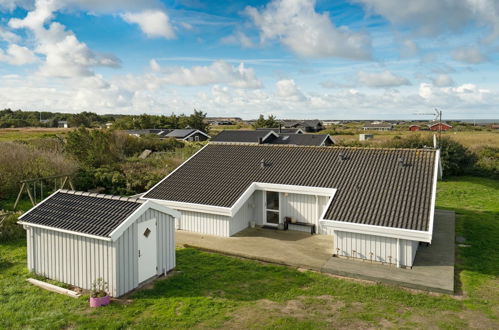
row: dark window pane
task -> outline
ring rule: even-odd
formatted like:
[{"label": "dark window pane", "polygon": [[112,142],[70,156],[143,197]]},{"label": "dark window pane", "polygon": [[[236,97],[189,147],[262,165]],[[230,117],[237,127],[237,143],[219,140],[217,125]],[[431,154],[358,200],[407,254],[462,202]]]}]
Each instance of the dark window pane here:
[{"label": "dark window pane", "polygon": [[267,209],[278,210],[279,208],[279,193],[277,192],[266,192],[267,202]]},{"label": "dark window pane", "polygon": [[267,223],[278,224],[279,224],[279,212],[267,211]]}]

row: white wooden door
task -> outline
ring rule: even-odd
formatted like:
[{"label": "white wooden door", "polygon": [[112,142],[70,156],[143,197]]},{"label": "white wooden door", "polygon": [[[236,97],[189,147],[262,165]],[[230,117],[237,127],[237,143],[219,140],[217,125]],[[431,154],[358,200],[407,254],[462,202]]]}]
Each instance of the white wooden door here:
[{"label": "white wooden door", "polygon": [[145,221],[138,224],[138,279],[140,283],[148,279],[157,274],[157,224],[156,219],[151,219],[146,221]]}]

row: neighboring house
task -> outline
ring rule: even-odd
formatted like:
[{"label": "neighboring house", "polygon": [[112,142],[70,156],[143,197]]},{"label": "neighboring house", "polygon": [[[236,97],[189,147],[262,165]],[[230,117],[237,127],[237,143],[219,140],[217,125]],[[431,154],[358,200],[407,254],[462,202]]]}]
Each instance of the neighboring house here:
[{"label": "neighboring house", "polygon": [[413,125],[409,126],[408,130],[411,131],[419,131],[421,130],[421,126],[417,125]]},{"label": "neighboring house", "polygon": [[[291,133],[278,133],[270,129],[259,129],[254,131],[234,130],[226,130],[221,132],[211,140],[214,142],[223,143],[240,143],[263,144],[278,144],[297,145],[320,146],[329,146],[335,144],[335,141],[327,134],[313,134]],[[291,129],[295,131],[297,129]]]},{"label": "neighboring house", "polygon": [[273,131],[279,134],[280,133],[300,134],[304,134],[305,132],[300,128],[286,128],[278,127],[276,128],[258,128],[255,130],[261,131],[265,131],[270,132],[268,131]]},{"label": "neighboring house", "polygon": [[205,141],[209,139],[210,137],[209,135],[199,130],[195,129],[176,129],[163,136],[166,138],[172,138],[172,137],[179,140],[190,141]]},{"label": "neighboring house", "polygon": [[157,135],[161,138],[173,138],[186,141],[205,141],[211,137],[203,132],[199,130],[193,129],[167,129],[163,128],[161,129],[148,129],[132,130],[128,130],[128,134],[139,137],[149,134]]},{"label": "neighboring house", "polygon": [[[177,229],[219,236],[232,236],[248,227],[252,223],[263,226],[294,229],[312,230],[319,234],[333,235],[333,255],[363,259],[411,268],[420,242],[431,243],[432,239],[437,178],[440,172],[439,151],[426,149],[400,149],[288,146],[248,144],[228,144],[211,142],[143,195],[144,199],[151,200],[180,211],[183,217],[177,223]],[[290,218],[299,221],[294,225],[287,222]]]},{"label": "neighboring house", "polygon": [[366,141],[374,139],[374,135],[372,134],[359,134],[359,141]]},{"label": "neighboring house", "polygon": [[452,129],[452,126],[448,124],[444,123],[436,123],[428,126],[431,131],[446,131]]},{"label": "neighboring house", "polygon": [[389,123],[378,122],[374,122],[372,123],[366,124],[363,126],[363,130],[371,130],[384,131],[391,130],[393,129],[393,125]]},{"label": "neighboring house", "polygon": [[286,120],[281,122],[282,126],[285,128],[300,128],[307,132],[317,132],[323,129],[324,128],[322,122],[319,120],[310,120],[292,121]]},{"label": "neighboring house", "polygon": [[132,135],[138,137],[151,134],[152,135],[157,135],[161,137],[163,137],[167,134],[173,131],[173,129],[159,128],[161,129],[145,129],[129,130],[127,131],[129,135]]},{"label": "neighboring house", "polygon": [[68,128],[69,126],[67,121],[58,121],[57,126],[58,124],[58,128]]},{"label": "neighboring house", "polygon": [[302,146],[331,146],[335,144],[335,142],[330,135],[326,134],[286,134],[280,133],[277,139],[270,143],[277,144],[293,145]]},{"label": "neighboring house", "polygon": [[88,290],[92,289],[92,283],[100,277],[107,283],[109,294],[115,297],[120,296],[136,288],[147,279],[166,273],[175,267],[175,217],[180,221],[181,214],[174,210],[153,202],[140,199],[63,190],[59,190],[19,217],[19,223],[26,229],[28,270],[45,277]]}]

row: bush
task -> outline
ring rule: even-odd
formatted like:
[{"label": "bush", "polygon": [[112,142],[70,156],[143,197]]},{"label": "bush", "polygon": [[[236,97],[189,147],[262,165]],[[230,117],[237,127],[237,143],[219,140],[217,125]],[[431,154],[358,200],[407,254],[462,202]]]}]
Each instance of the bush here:
[{"label": "bush", "polygon": [[474,174],[483,176],[487,176],[495,179],[499,179],[499,148],[486,146],[485,147],[481,147],[475,150],[477,157],[477,161],[474,170]]},{"label": "bush", "polygon": [[[17,240],[25,237],[25,232],[21,225],[17,224],[18,216],[20,215],[20,211],[16,213],[7,215],[8,216],[0,216],[0,243],[5,243],[5,242]],[[0,211],[1,215],[4,211]],[[3,222],[2,220],[3,217]]]},{"label": "bush", "polygon": [[19,190],[21,180],[64,174],[73,173],[77,167],[76,163],[66,158],[63,154],[50,151],[39,150],[29,145],[11,142],[0,142],[0,198],[6,198],[15,195]]},{"label": "bush", "polygon": [[[461,175],[468,173],[473,170],[474,165],[477,159],[476,155],[463,145],[456,141],[448,137],[443,137],[440,143],[442,166],[444,175],[448,176]],[[430,147],[434,144],[431,136],[422,137],[421,135],[412,135],[405,138],[393,139],[385,144],[386,147],[397,148],[421,148]]]}]

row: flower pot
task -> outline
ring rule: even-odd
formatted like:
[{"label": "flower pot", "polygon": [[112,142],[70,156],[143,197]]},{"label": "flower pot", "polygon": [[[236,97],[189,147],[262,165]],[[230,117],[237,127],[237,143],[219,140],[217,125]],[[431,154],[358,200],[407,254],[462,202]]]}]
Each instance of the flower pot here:
[{"label": "flower pot", "polygon": [[107,305],[110,303],[110,296],[106,296],[102,297],[90,297],[90,307],[98,307],[102,306]]}]

